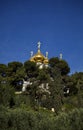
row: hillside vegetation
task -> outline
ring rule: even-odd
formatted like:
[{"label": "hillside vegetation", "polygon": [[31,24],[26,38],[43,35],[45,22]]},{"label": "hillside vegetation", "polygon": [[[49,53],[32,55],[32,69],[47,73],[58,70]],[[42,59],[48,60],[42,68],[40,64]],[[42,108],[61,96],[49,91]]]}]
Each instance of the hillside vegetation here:
[{"label": "hillside vegetation", "polygon": [[[11,62],[6,65],[4,64],[0,64],[0,130],[51,130],[82,130],[83,128],[83,123],[82,125],[83,119],[83,72],[77,72],[72,75],[69,75],[70,69],[69,65],[68,64],[65,60],[60,60],[56,57],[54,57],[49,60],[49,67],[47,68],[39,69],[39,67],[33,62],[27,61],[23,63],[15,61]],[[22,89],[24,80],[29,82],[32,84],[27,86],[26,92],[22,92]],[[21,94],[17,94],[16,92],[20,93],[21,91]]]}]

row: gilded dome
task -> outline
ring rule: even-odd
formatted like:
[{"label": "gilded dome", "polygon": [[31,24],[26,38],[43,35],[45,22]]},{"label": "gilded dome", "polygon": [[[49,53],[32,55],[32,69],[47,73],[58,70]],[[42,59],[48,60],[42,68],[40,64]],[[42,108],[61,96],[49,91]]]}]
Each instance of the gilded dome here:
[{"label": "gilded dome", "polygon": [[30,61],[37,62],[41,62],[42,64],[45,59],[45,57],[40,51],[39,49],[38,52],[32,57],[31,57]]},{"label": "gilded dome", "polygon": [[[31,56],[30,61],[36,62],[37,63],[41,63],[48,64],[48,52],[46,52],[46,57],[41,53],[40,48],[41,43],[39,41],[38,44],[38,51],[34,56],[32,51],[31,53]],[[32,55],[33,55],[33,56],[32,57]]]},{"label": "gilded dome", "polygon": [[48,58],[46,57],[44,61],[44,64],[48,64],[49,62]]}]

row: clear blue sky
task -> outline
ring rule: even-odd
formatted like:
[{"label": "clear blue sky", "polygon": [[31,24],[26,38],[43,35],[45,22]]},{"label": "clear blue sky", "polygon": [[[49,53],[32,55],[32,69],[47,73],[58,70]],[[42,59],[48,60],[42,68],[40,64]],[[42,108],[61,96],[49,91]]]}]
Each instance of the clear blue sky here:
[{"label": "clear blue sky", "polygon": [[0,0],[0,63],[4,63],[6,64],[9,62],[13,61],[17,61],[24,62],[30,58],[30,51],[34,50],[34,54],[37,50],[37,42],[39,41],[42,43],[41,48],[42,53],[46,54],[45,53],[47,50],[49,53],[49,58],[53,57],[57,57],[61,52],[63,55],[63,59],[65,59],[68,63],[71,69],[71,73],[76,72],[83,71],[83,0]]}]

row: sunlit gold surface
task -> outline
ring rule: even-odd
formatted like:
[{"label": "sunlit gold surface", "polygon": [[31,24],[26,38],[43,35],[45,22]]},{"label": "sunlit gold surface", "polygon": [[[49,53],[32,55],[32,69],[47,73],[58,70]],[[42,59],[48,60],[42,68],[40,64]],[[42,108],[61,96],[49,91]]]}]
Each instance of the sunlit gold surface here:
[{"label": "sunlit gold surface", "polygon": [[39,49],[38,51],[34,56],[30,58],[30,61],[36,62],[40,62],[46,64],[48,64],[48,58],[43,55],[40,51]]}]

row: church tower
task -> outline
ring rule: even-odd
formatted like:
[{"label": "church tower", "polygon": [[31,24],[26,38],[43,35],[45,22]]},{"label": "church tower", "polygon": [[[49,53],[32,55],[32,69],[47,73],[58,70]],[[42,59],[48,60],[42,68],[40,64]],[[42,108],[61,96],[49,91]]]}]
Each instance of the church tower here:
[{"label": "church tower", "polygon": [[38,50],[36,54],[34,56],[32,50],[31,52],[31,56],[30,61],[35,62],[38,66],[39,64],[39,68],[42,69],[44,67],[48,67],[49,60],[48,59],[48,52],[46,52],[46,56],[43,55],[40,50],[41,43],[39,41],[38,44]]}]

